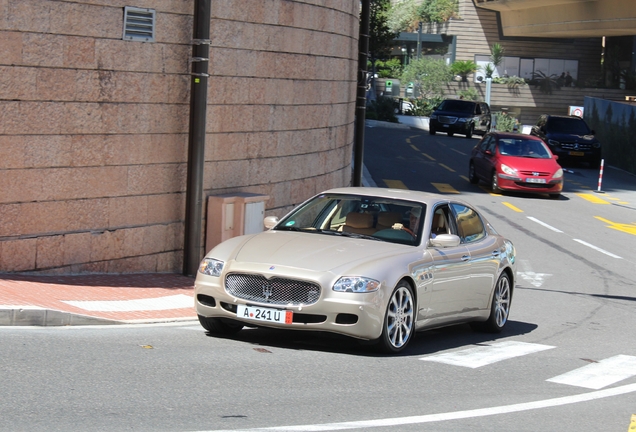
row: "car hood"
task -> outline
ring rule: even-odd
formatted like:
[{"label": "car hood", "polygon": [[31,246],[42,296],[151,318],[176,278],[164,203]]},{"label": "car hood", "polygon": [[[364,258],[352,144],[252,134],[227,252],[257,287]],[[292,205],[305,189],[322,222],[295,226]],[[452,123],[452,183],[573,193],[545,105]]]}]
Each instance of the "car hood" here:
[{"label": "car hood", "polygon": [[247,238],[235,251],[233,259],[237,265],[242,266],[247,264],[252,265],[282,266],[320,272],[337,272],[345,267],[350,269],[365,263],[389,256],[411,253],[417,251],[415,247],[396,244],[386,242],[312,233],[288,232],[271,230]]},{"label": "car hood", "polygon": [[598,141],[594,135],[578,135],[574,134],[558,133],[550,132],[546,134],[547,138],[552,140],[568,142],[585,143],[593,143]]},{"label": "car hood", "polygon": [[555,173],[560,167],[556,160],[551,158],[549,159],[545,159],[511,156],[500,156],[500,162],[518,170],[519,171],[537,171]]}]

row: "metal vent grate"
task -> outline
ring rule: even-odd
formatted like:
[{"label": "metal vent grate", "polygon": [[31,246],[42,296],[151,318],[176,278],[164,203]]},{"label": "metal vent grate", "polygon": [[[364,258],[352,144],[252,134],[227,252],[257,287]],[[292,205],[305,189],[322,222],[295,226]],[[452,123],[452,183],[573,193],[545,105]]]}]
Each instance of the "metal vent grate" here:
[{"label": "metal vent grate", "polygon": [[155,42],[155,10],[131,7],[124,7],[124,20],[123,39],[126,40],[138,41]]}]

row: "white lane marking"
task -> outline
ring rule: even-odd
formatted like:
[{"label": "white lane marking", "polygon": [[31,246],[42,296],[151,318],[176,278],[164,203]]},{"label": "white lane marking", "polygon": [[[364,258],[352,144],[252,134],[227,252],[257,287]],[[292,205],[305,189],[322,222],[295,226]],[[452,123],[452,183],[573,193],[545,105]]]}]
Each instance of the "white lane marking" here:
[{"label": "white lane marking", "polygon": [[366,429],[374,427],[386,427],[413,424],[419,424],[498,415],[566,405],[590,401],[610,397],[636,392],[636,383],[625,386],[576,395],[503,406],[461,411],[407,417],[336,423],[286,426],[232,430],[217,430],[204,432],[270,432],[274,431],[297,432],[306,432],[329,431],[352,429]]},{"label": "white lane marking", "polygon": [[543,283],[546,278],[552,276],[551,274],[547,274],[537,273],[530,271],[526,272],[517,272],[518,276],[522,278],[523,280],[527,281],[535,287],[540,287]]},{"label": "white lane marking", "polygon": [[619,259],[623,259],[623,258],[619,256],[604,250],[591,244],[579,239],[572,239],[575,241],[586,246],[598,251],[611,257]]},{"label": "white lane marking", "polygon": [[507,341],[486,346],[480,346],[456,352],[444,353],[421,358],[419,360],[436,362],[471,368],[476,368],[504,360],[554,348],[556,347],[552,346],[511,341]]},{"label": "white lane marking", "polygon": [[559,233],[563,233],[564,232],[543,222],[533,217],[529,216],[528,219],[533,221],[555,232]]},{"label": "white lane marking", "polygon": [[620,381],[636,375],[636,357],[624,355],[617,355],[566,373],[547,380],[551,382],[587,388],[597,390]]},{"label": "white lane marking", "polygon": [[194,302],[193,297],[183,294],[161,297],[155,298],[149,298],[129,300],[107,301],[64,301],[64,303],[89,311],[112,312],[147,311],[160,310],[165,310],[186,308],[190,308],[194,307]]}]

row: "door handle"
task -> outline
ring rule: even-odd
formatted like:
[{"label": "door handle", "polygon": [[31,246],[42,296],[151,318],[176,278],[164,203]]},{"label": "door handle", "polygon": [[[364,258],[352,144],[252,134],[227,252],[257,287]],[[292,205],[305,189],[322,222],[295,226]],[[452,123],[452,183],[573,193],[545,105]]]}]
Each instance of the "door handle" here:
[{"label": "door handle", "polygon": [[470,256],[466,255],[463,255],[461,259],[463,260],[461,261],[466,261],[470,260]]}]

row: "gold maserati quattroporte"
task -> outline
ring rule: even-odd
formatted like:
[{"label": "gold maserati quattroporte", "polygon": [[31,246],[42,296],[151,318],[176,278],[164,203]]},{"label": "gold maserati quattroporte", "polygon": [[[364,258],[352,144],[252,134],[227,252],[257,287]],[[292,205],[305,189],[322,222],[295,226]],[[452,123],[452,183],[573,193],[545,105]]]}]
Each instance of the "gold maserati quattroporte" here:
[{"label": "gold maserati quattroporte", "polygon": [[409,190],[352,187],[328,190],[307,200],[281,219],[270,215],[264,219],[265,232],[231,238],[213,248],[202,261],[195,281],[195,306],[201,325],[212,334],[233,334],[245,326],[332,332],[375,343],[383,352],[396,353],[405,348],[416,331],[468,322],[474,327],[489,332],[501,332],[508,319],[516,276],[516,253],[512,242],[502,237],[478,211],[467,203],[444,196]]}]

